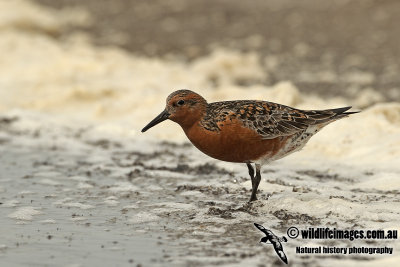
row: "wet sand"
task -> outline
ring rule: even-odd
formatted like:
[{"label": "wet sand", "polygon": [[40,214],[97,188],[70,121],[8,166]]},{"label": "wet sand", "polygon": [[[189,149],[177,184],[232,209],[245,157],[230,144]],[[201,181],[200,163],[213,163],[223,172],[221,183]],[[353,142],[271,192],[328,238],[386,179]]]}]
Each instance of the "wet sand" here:
[{"label": "wet sand", "polygon": [[[390,190],[390,186],[377,188],[368,185],[379,174],[363,170],[351,171],[351,166],[339,164],[330,169],[298,165],[292,161],[280,162],[264,168],[258,202],[247,204],[251,187],[244,164],[233,164],[217,162],[201,154],[188,144],[137,142],[133,139],[110,139],[97,132],[98,139],[89,138],[91,127],[67,127],[41,118],[45,127],[30,132],[26,127],[29,123],[25,117],[1,117],[1,140],[0,213],[3,230],[0,254],[1,262],[11,266],[81,266],[96,265],[131,266],[207,266],[211,265],[228,266],[268,266],[279,265],[280,261],[270,246],[259,244],[260,234],[253,226],[254,222],[261,223],[280,235],[286,235],[287,228],[294,226],[300,228],[328,226],[340,229],[354,228],[361,229],[394,229],[399,219],[397,190]],[[308,241],[291,239],[283,246],[292,266],[353,266],[355,261],[366,266],[375,266],[396,261],[397,257],[385,255],[298,256],[295,252],[295,246],[312,245],[386,247],[400,248],[398,242],[391,240],[355,240]]]}]

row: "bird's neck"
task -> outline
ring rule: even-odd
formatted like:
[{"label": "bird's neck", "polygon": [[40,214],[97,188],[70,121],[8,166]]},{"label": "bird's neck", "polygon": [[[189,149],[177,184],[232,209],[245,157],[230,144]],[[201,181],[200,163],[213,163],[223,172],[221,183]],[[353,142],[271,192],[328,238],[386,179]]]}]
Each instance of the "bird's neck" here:
[{"label": "bird's neck", "polygon": [[180,119],[180,120],[176,122],[182,127],[185,132],[189,131],[192,127],[198,124],[204,117],[206,113],[207,107],[205,106],[200,106],[202,107],[198,107],[195,109],[191,110],[189,114],[187,114],[181,118]]}]

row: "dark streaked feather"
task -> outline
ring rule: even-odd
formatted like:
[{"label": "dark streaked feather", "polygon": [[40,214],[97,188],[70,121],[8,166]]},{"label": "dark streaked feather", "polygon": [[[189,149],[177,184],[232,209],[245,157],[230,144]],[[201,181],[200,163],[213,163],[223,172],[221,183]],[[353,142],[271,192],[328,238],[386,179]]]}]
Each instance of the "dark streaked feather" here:
[{"label": "dark streaked feather", "polygon": [[253,224],[261,231],[265,233],[268,233],[266,231],[268,230],[261,225],[256,223]]},{"label": "dark streaked feather", "polygon": [[274,248],[276,252],[280,258],[284,263],[288,264],[288,261],[286,256],[283,250],[282,249],[278,249],[278,248],[274,246]]},{"label": "dark streaked feather", "polygon": [[263,139],[272,139],[279,136],[288,136],[304,130],[312,125],[325,124],[358,112],[345,112],[352,107],[346,107],[334,109],[322,110],[301,110],[282,105],[275,103],[264,101],[240,100],[238,101],[232,101],[216,102],[208,104],[207,112],[201,123],[206,129],[213,131],[219,131],[218,123],[228,120],[236,119],[242,122],[245,127],[252,129],[262,136]]},{"label": "dark streaked feather", "polygon": [[255,223],[254,224],[258,229],[264,233],[265,233],[272,245],[273,245],[274,249],[279,257],[284,263],[288,264],[288,261],[286,256],[283,250],[283,247],[281,243],[281,240],[285,242],[288,240],[285,237],[279,238],[269,230],[262,226],[262,225]]}]

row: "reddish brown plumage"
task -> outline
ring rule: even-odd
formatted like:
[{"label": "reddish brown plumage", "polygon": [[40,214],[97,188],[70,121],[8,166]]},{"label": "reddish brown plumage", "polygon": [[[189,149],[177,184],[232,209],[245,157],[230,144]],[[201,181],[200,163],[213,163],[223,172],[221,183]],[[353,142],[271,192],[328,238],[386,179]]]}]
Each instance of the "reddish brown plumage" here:
[{"label": "reddish brown plumage", "polygon": [[274,156],[285,143],[288,137],[278,137],[271,139],[263,139],[258,133],[253,130],[243,126],[241,122],[234,118],[232,121],[228,120],[223,121],[217,124],[220,128],[220,132],[212,131],[208,131],[203,128],[200,123],[196,123],[189,127],[182,127],[189,140],[202,152],[214,158],[225,161],[232,162],[238,162],[242,163],[253,162],[262,157],[269,156]]},{"label": "reddish brown plumage", "polygon": [[[307,143],[309,139],[323,127],[331,122],[347,116],[356,112],[345,112],[352,107],[323,110],[301,110],[271,102],[243,100],[209,103],[201,96],[189,90],[178,90],[167,97],[166,109],[141,130],[143,132],[166,119],[170,119],[180,125],[189,139],[199,150],[212,157],[223,161],[247,163],[252,181],[252,193],[250,201],[257,200],[256,193],[261,177],[261,165],[267,162],[281,158],[300,149]],[[256,162],[256,176],[252,166],[252,162]]]}]

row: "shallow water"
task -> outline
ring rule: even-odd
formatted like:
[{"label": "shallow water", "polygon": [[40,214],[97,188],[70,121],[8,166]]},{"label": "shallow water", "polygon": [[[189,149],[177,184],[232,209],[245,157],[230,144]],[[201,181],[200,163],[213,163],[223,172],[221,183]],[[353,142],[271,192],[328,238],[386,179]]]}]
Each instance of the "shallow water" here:
[{"label": "shallow water", "polygon": [[[260,223],[278,233],[285,234],[288,227],[330,226],[339,228],[398,229],[399,216],[397,190],[372,185],[376,178],[389,176],[360,169],[352,170],[350,165],[342,164],[323,166],[297,164],[291,160],[264,167],[259,196],[261,200],[248,206],[247,202],[251,188],[245,165],[216,162],[201,154],[188,144],[137,142],[132,139],[106,140],[94,142],[84,136],[90,131],[90,127],[73,129],[47,121],[42,117],[43,127],[51,130],[29,132],[23,129],[24,119],[7,120],[7,127],[2,127],[1,176],[1,219],[4,229],[1,253],[2,261],[10,264],[45,263],[54,266],[64,266],[68,264],[83,266],[103,263],[124,266],[130,262],[154,265],[193,265],[198,266],[234,264],[268,264],[280,262],[274,252],[258,243],[260,235],[253,226],[254,221]],[[398,260],[396,255],[381,257],[374,255],[335,257],[300,257],[295,254],[295,246],[304,245],[304,241],[294,239],[284,245],[288,258],[295,265],[311,264],[321,266],[340,264],[351,266],[352,260],[373,261]],[[310,244],[385,246],[398,248],[398,242],[390,241],[321,241],[316,240]],[[392,177],[397,178],[400,173],[392,172]]]},{"label": "shallow water", "polygon": [[[162,262],[163,256],[170,247],[163,244],[165,236],[162,232],[152,233],[143,233],[146,227],[137,228],[125,219],[131,211],[129,207],[131,203],[129,196],[124,196],[121,200],[117,201],[115,196],[108,196],[110,191],[107,179],[99,172],[92,180],[87,174],[89,173],[84,164],[72,165],[62,163],[63,159],[77,162],[84,161],[84,154],[73,156],[61,152],[54,148],[40,147],[28,151],[20,147],[7,145],[3,147],[0,163],[1,175],[1,207],[0,214],[3,228],[1,246],[0,260],[4,266],[111,266],[123,266],[130,263],[156,266]],[[123,205],[128,207],[125,212]]]},{"label": "shallow water", "polygon": [[[8,266],[36,265],[41,266],[134,265],[189,266],[227,265],[232,266],[264,265],[269,266],[281,263],[272,248],[258,244],[261,234],[252,224],[259,222],[281,237],[291,225],[305,230],[308,226],[365,229],[398,229],[400,220],[399,198],[400,182],[400,102],[374,104],[379,97],[378,92],[361,90],[355,99],[336,98],[326,99],[319,96],[303,94],[288,80],[269,87],[262,84],[266,75],[256,54],[221,49],[208,56],[189,62],[139,57],[116,48],[100,48],[92,45],[85,37],[75,34],[60,40],[53,35],[58,32],[64,32],[74,15],[48,10],[24,1],[0,2],[4,6],[15,5],[11,16],[0,8],[0,50],[8,52],[0,55],[0,219],[1,226],[0,261]],[[182,87],[196,90],[211,101],[234,99],[265,99],[302,108],[322,108],[352,105],[365,108],[362,112],[328,126],[315,136],[303,150],[263,168],[259,195],[260,201],[247,205],[251,186],[245,165],[220,162],[205,156],[188,143],[179,126],[167,121],[142,135],[139,130],[164,108],[165,98],[171,91]],[[337,266],[371,265],[393,264],[399,261],[399,243],[393,240],[375,241],[307,241],[292,238],[283,247],[292,265]],[[300,245],[373,246],[395,247],[395,255],[376,255],[304,256],[295,253],[295,247]],[[78,12],[83,24],[86,13]]]}]

